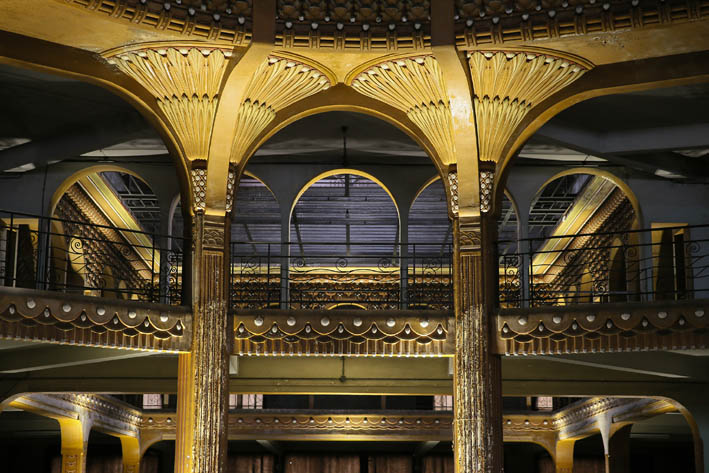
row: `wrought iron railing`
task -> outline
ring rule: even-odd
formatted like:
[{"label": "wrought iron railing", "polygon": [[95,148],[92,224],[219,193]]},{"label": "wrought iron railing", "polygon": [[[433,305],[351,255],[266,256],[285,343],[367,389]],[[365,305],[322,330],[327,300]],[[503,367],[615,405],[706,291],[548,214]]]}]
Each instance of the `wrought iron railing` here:
[{"label": "wrought iron railing", "polygon": [[396,309],[420,309],[453,310],[452,246],[437,244],[317,243],[280,243],[236,242],[231,245],[231,303],[233,309],[260,308],[314,309],[357,308],[369,310]]},{"label": "wrought iron railing", "polygon": [[104,297],[179,305],[183,303],[182,277],[185,243],[182,238],[152,234],[137,230],[95,224],[79,221],[46,217],[0,210],[0,286],[20,287]]},{"label": "wrought iron railing", "polygon": [[690,226],[659,226],[649,229],[599,233],[568,235],[498,242],[498,252],[514,243],[518,251],[499,255],[499,303],[501,308],[588,303],[625,302],[652,300],[676,300],[709,297],[709,225]]}]

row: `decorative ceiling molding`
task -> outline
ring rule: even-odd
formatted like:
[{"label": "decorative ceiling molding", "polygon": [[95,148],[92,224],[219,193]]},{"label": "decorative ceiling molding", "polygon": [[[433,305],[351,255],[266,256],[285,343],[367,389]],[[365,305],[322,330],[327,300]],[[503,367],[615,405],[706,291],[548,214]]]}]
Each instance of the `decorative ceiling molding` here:
[{"label": "decorative ceiling molding", "polygon": [[157,0],[54,0],[59,2],[96,13],[110,19],[163,31],[215,41],[227,42],[239,46],[246,46],[251,40],[251,30],[252,0],[224,0],[220,1],[182,0],[169,1]]},{"label": "decorative ceiling molding", "polygon": [[200,47],[189,45],[155,45],[143,49],[107,51],[104,55],[111,64],[115,64],[120,70],[137,81],[156,97],[158,106],[174,129],[180,146],[188,160],[207,159],[214,118],[219,100],[219,91],[228,61],[232,54],[231,50]]},{"label": "decorative ceiling molding", "polygon": [[651,27],[673,23],[683,23],[707,17],[709,13],[705,0],[673,1],[635,0],[609,0],[602,2],[591,0],[552,0],[538,1],[456,0],[456,43],[459,48],[466,48],[543,40]]},{"label": "decorative ceiling molding", "polygon": [[409,118],[421,129],[436,149],[442,165],[447,166],[456,162],[452,131],[453,127],[451,111],[443,73],[437,61],[433,56],[425,55],[393,59],[372,65],[349,80],[353,88],[362,94],[388,104],[405,112]]},{"label": "decorative ceiling molding", "polygon": [[575,81],[591,68],[591,64],[578,58],[564,58],[537,51],[475,51],[468,54],[469,65],[473,84],[475,117],[478,131],[479,160],[499,163],[503,158],[502,153],[512,134],[529,111],[547,98]]},{"label": "decorative ceiling molding", "polygon": [[374,50],[379,49],[420,49],[430,44],[430,0],[425,0],[279,0],[276,24],[277,31],[276,44],[283,47],[301,47],[312,48]]},{"label": "decorative ceiling molding", "polygon": [[334,74],[323,66],[304,59],[288,55],[271,55],[255,71],[248,85],[239,109],[235,126],[236,134],[232,148],[232,160],[240,161],[258,136],[275,117],[278,111],[299,101],[331,87],[337,83]]}]

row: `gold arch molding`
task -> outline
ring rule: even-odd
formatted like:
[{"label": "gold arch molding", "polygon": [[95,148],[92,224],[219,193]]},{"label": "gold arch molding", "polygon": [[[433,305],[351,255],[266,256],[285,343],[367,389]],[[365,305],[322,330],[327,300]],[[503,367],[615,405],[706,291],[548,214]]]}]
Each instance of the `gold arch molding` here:
[{"label": "gold arch molding", "polygon": [[400,210],[393,195],[386,185],[381,182],[378,178],[366,172],[354,169],[346,168],[338,168],[321,173],[309,180],[300,190],[296,195],[291,205],[289,220],[292,218],[292,214],[295,207],[303,195],[312,185],[321,180],[335,175],[348,174],[356,175],[371,180],[381,187],[387,194],[390,198],[397,212],[397,217],[400,227],[401,223]]},{"label": "gold arch molding", "polygon": [[[141,175],[136,172],[118,165],[110,164],[100,164],[91,166],[78,171],[72,174],[63,181],[57,188],[53,194],[50,204],[48,215],[53,215],[59,202],[65,193],[76,183],[83,178],[93,174],[99,174],[103,172],[116,172],[128,174],[138,179],[153,189],[148,182]],[[178,194],[177,199],[181,198]]]},{"label": "gold arch molding", "polygon": [[428,156],[440,174],[447,167],[442,165],[442,161],[436,149],[420,128],[403,114],[382,102],[369,98],[361,99],[362,95],[343,85],[338,85],[299,103],[287,108],[277,115],[277,119],[271,122],[249,148],[246,154],[246,159],[242,161],[241,166],[245,166],[258,149],[277,133],[295,122],[313,115],[338,111],[357,113],[374,117],[392,125],[410,137]]},{"label": "gold arch molding", "polygon": [[601,177],[610,181],[620,189],[629,200],[635,213],[635,217],[634,228],[638,228],[642,219],[641,207],[635,194],[626,182],[616,175],[608,171],[596,168],[586,167],[578,167],[562,171],[548,178],[539,188],[535,196],[540,194],[544,188],[557,179],[574,174],[586,174]]}]

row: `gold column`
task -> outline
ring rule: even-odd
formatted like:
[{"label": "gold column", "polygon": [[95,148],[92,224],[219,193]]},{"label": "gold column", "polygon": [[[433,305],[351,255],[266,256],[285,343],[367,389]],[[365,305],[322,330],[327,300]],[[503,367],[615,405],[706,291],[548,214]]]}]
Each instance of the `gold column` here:
[{"label": "gold column", "polygon": [[120,436],[122,448],[122,473],[139,473],[140,467],[141,456],[139,439],[135,437]]},{"label": "gold column", "polygon": [[61,439],[61,454],[62,458],[61,473],[84,473],[86,470],[87,435],[85,435],[83,422],[79,419],[57,418],[60,425]]},{"label": "gold column", "polygon": [[557,441],[555,455],[555,469],[556,473],[572,473],[573,471],[574,450],[575,440],[571,439],[572,440],[561,440]]},{"label": "gold column", "polygon": [[193,257],[194,303],[192,353],[180,355],[178,385],[178,433],[176,449],[176,472],[217,473],[224,471],[227,449],[228,377],[228,363],[231,347],[226,289],[228,280],[227,266],[228,256],[225,230],[229,220],[222,216],[206,215],[200,211],[194,216],[193,231],[194,253]]},{"label": "gold column", "polygon": [[465,218],[456,218],[454,223],[455,255],[454,260],[456,300],[456,344],[454,386],[454,446],[456,473],[498,473],[502,471],[502,445],[503,441],[501,411],[501,358],[490,353],[489,336],[490,316],[486,302],[483,275],[483,255],[481,251],[483,243],[488,243],[488,237],[483,239],[480,218]]},{"label": "gold column", "polygon": [[175,456],[175,473],[188,473],[192,471],[192,460],[193,456],[192,451],[192,423],[193,417],[190,411],[193,406],[192,395],[194,384],[191,374],[192,364],[192,357],[191,353],[183,353],[178,355],[178,381],[177,404],[177,424]]}]

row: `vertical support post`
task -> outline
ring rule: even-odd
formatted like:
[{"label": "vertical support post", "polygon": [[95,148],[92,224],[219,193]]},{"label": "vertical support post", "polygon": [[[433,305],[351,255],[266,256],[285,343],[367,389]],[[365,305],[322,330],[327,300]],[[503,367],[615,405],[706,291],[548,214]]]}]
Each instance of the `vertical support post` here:
[{"label": "vertical support post", "polygon": [[408,309],[409,301],[408,276],[408,213],[408,209],[400,209],[400,240],[399,244],[400,278],[400,309]]},{"label": "vertical support post", "polygon": [[139,439],[135,437],[120,436],[122,451],[122,473],[139,473],[140,467],[141,456]]},{"label": "vertical support post", "polygon": [[89,431],[90,427],[87,422],[80,419],[57,418],[60,425],[61,439],[61,473],[84,473],[86,470],[86,457]]},{"label": "vertical support post", "polygon": [[44,290],[48,289],[48,280],[49,273],[48,269],[50,234],[51,225],[49,219],[40,217],[38,220],[37,229],[37,251],[36,274],[36,288],[39,290]]},{"label": "vertical support post", "polygon": [[290,250],[289,240],[290,230],[290,218],[291,208],[286,209],[281,209],[281,238],[280,261],[280,309],[285,310],[289,309],[289,303],[290,299],[289,292],[289,272]]},{"label": "vertical support post", "polygon": [[557,440],[555,455],[555,473],[573,473],[575,439],[569,439],[567,440]]},{"label": "vertical support post", "polygon": [[221,473],[225,468],[227,449],[227,431],[229,363],[233,335],[227,309],[228,255],[229,221],[225,216],[196,213],[193,224],[194,244],[194,314],[192,348],[190,356],[180,355],[178,390],[189,404],[178,401],[179,432],[183,439],[179,439],[176,451],[176,472]]},{"label": "vertical support post", "polygon": [[192,447],[193,423],[194,417],[191,412],[194,403],[192,397],[194,380],[191,375],[192,367],[192,353],[182,353],[178,355],[178,382],[177,405],[177,425],[175,455],[175,473],[192,473],[192,468],[193,456]]},{"label": "vertical support post", "polygon": [[484,281],[483,265],[490,265],[492,252],[487,252],[487,258],[482,255],[482,245],[489,245],[494,238],[485,237],[485,232],[494,229],[494,223],[483,222],[482,228],[479,217],[467,217],[464,221],[461,217],[454,221],[455,259],[454,263],[455,283],[456,345],[454,383],[454,448],[456,473],[498,473],[502,471],[502,450],[503,442],[501,412],[501,357],[492,354],[489,347],[490,333],[490,314],[485,302],[489,300],[490,284]]}]

